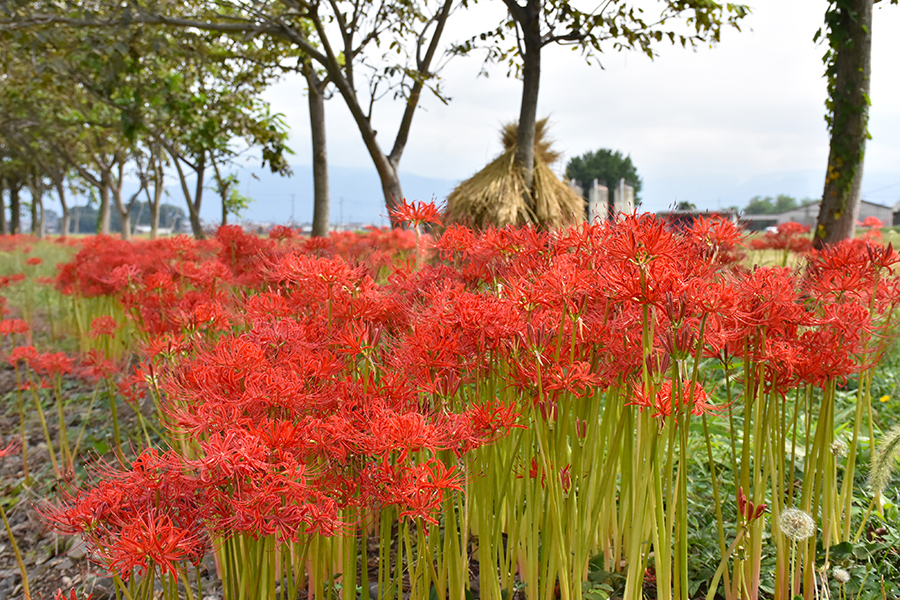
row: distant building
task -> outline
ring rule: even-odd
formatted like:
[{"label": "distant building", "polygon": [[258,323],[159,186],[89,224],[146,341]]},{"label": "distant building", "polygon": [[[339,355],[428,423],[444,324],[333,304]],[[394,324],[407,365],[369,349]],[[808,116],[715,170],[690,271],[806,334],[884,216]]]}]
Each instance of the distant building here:
[{"label": "distant building", "polygon": [[43,217],[44,233],[53,234],[59,233],[60,219],[60,215],[51,209],[43,209]]},{"label": "distant building", "polygon": [[[821,202],[815,202],[781,213],[776,214],[742,215],[741,221],[749,231],[759,231],[788,222],[795,222],[813,229],[816,226]],[[895,208],[879,204],[865,200],[861,200],[858,221],[862,221],[868,217],[876,217],[886,226],[894,223]]]},{"label": "distant building", "polygon": [[691,227],[696,219],[700,217],[708,218],[717,217],[734,222],[739,220],[737,213],[727,210],[718,210],[714,211],[704,210],[673,210],[655,213],[660,219],[667,222],[673,230],[683,230]]}]

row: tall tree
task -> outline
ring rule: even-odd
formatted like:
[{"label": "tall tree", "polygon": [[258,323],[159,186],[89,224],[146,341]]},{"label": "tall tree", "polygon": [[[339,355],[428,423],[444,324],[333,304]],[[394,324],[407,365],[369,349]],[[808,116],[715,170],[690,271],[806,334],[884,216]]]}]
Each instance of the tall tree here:
[{"label": "tall tree", "polygon": [[[198,213],[209,160],[221,165],[237,156],[236,137],[261,150],[263,160],[275,171],[287,173],[287,131],[279,115],[273,115],[257,96],[281,70],[280,60],[286,56],[285,44],[273,45],[251,40],[238,45],[226,36],[153,25],[119,23],[105,27],[58,27],[36,31],[22,28],[6,35],[11,47],[26,50],[17,54],[32,55],[28,66],[41,94],[53,103],[37,121],[53,121],[67,138],[49,141],[81,177],[99,189],[101,232],[108,232],[110,201],[114,203],[124,237],[129,235],[128,221],[136,196],[127,201],[120,194],[128,160],[144,186],[152,180],[157,198],[161,189],[162,149],[173,159],[181,177],[185,165],[197,174],[196,193],[185,192],[195,235],[203,236]],[[15,97],[32,97],[20,89]],[[51,88],[68,91],[50,93]],[[118,11],[117,5],[106,9]]]},{"label": "tall tree", "polygon": [[[322,69],[345,101],[380,178],[386,206],[390,209],[403,198],[398,166],[409,139],[412,121],[423,92],[428,88],[444,100],[437,81],[437,65],[441,56],[441,38],[455,0],[333,0],[325,3],[297,0],[263,3],[256,0],[238,0],[226,3],[192,3],[185,0],[125,1],[100,0],[106,10],[102,19],[89,10],[68,9],[65,13],[50,11],[43,3],[33,2],[0,20],[0,30],[13,30],[29,27],[45,28],[55,24],[83,27],[107,28],[127,23],[133,26],[155,24],[225,33],[252,40],[262,38],[288,40],[297,50]],[[404,110],[389,149],[382,144],[384,128],[377,129],[373,121],[373,108],[385,96],[404,100]]]},{"label": "tall tree", "polygon": [[322,237],[328,235],[330,227],[330,199],[325,118],[325,93],[329,78],[321,78],[310,60],[304,62],[302,71],[307,81],[309,111],[310,117],[313,171],[314,201],[312,229],[311,233],[312,237]]},{"label": "tall tree", "polygon": [[[822,201],[814,235],[814,245],[818,248],[853,236],[859,209],[866,139],[870,138],[867,127],[870,101],[871,55],[873,10],[876,0],[830,0],[825,17],[824,36],[828,43],[828,49],[824,57],[828,87],[826,119],[830,133],[830,148]],[[816,40],[824,33],[821,29],[816,35]]]},{"label": "tall tree", "polygon": [[608,149],[600,149],[596,151],[590,151],[569,160],[566,166],[566,177],[577,181],[584,191],[586,199],[591,185],[595,179],[611,189],[618,185],[619,180],[623,178],[635,189],[635,201],[640,202],[639,194],[642,188],[642,181],[630,156],[623,156],[621,152]]},{"label": "tall tree", "polygon": [[[527,189],[532,188],[534,161],[534,141],[541,73],[542,49],[551,44],[573,45],[581,50],[589,62],[605,50],[638,50],[652,58],[655,54],[654,45],[665,40],[685,46],[719,41],[723,25],[738,26],[738,21],[749,12],[745,5],[704,0],[660,0],[656,3],[660,8],[657,18],[648,20],[640,3],[627,0],[610,0],[601,2],[596,10],[589,12],[579,9],[572,0],[503,0],[508,12],[496,28],[478,35],[455,47],[456,53],[467,53],[476,48],[486,48],[488,60],[510,64],[511,72],[521,76],[523,88],[519,113],[516,162],[522,170]],[[682,29],[669,28],[668,23],[673,20],[685,23]],[[515,32],[515,45],[510,45],[506,40],[510,30]]]}]

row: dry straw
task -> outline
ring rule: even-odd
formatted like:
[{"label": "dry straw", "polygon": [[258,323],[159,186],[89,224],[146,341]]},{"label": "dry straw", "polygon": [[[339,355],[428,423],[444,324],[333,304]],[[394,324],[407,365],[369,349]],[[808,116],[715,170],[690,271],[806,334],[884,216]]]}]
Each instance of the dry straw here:
[{"label": "dry straw", "polygon": [[581,223],[584,219],[584,199],[558,178],[549,167],[561,157],[559,153],[554,151],[547,135],[547,118],[536,123],[535,146],[534,182],[532,191],[527,191],[521,171],[515,163],[517,127],[513,122],[504,126],[500,134],[505,151],[483,169],[461,184],[447,197],[446,223],[458,223],[476,228],[516,226],[531,224],[551,228],[557,228]]}]

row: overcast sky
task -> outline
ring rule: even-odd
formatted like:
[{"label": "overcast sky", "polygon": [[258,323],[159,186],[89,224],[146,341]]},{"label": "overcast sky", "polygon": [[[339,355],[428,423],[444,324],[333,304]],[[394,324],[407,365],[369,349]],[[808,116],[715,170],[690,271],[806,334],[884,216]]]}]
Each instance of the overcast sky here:
[{"label": "overcast sky", "polygon": [[[751,196],[785,193],[801,197],[821,196],[829,141],[824,120],[825,84],[822,61],[825,48],[812,42],[826,9],[825,0],[749,0],[753,13],[743,22],[742,31],[726,30],[719,45],[694,51],[661,45],[655,61],[633,52],[603,55],[603,68],[591,66],[569,48],[551,47],[544,51],[538,116],[551,116],[551,135],[565,160],[590,150],[609,148],[630,154],[644,181],[644,207],[658,211],[678,200],[690,200],[705,208],[745,204]],[[477,77],[483,61],[475,56],[450,60],[443,72],[444,88],[452,100],[446,107],[431,96],[425,99],[413,123],[410,141],[402,158],[401,171],[455,182],[471,176],[499,153],[498,127],[517,118],[522,82],[507,78],[504,67],[490,68],[490,77]],[[863,197],[888,205],[900,200],[900,79],[897,64],[900,54],[900,8],[884,2],[875,8],[870,126],[873,138],[867,145]],[[339,95],[326,105],[329,159],[334,166],[373,168],[357,130]],[[292,132],[293,163],[310,164],[308,113],[302,79],[286,79],[266,93],[275,111],[284,113]],[[456,24],[445,34],[449,40],[494,23],[499,2],[482,2],[477,12],[455,14]],[[375,121],[385,146],[391,145],[402,106],[386,102],[376,108]]]}]

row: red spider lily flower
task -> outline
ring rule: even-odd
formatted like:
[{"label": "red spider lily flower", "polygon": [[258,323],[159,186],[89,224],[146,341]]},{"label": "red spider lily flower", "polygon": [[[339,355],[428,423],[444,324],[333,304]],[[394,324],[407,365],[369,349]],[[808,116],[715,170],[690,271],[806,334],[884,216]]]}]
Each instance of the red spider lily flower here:
[{"label": "red spider lily flower", "polygon": [[606,250],[612,258],[638,264],[646,264],[656,259],[663,258],[673,258],[676,251],[677,241],[674,234],[668,230],[664,221],[649,213],[627,215],[622,223],[610,232]]},{"label": "red spider lily flower", "polygon": [[119,393],[125,401],[132,405],[137,405],[141,399],[145,397],[147,392],[147,377],[149,376],[141,365],[135,367],[134,372],[117,383],[117,389]]},{"label": "red spider lily flower", "polygon": [[814,297],[824,304],[831,302],[861,301],[868,304],[875,286],[875,277],[883,275],[883,269],[892,275],[894,265],[900,262],[900,254],[895,251],[890,243],[886,246],[858,240],[845,240],[827,247],[810,257],[808,268],[807,289]]},{"label": "red spider lily flower", "polygon": [[66,596],[62,589],[58,589],[54,596],[54,600],[92,600],[93,596],[93,593],[89,593],[85,596],[79,599],[74,589],[70,590],[70,595]]},{"label": "red spider lily flower", "polygon": [[293,228],[280,225],[274,225],[269,232],[269,238],[281,241],[289,240],[295,238],[297,234]]},{"label": "red spider lily flower", "polygon": [[665,418],[673,415],[673,404],[676,412],[691,403],[693,415],[697,416],[719,409],[716,406],[708,403],[708,397],[702,386],[696,382],[685,382],[680,395],[676,391],[673,395],[672,380],[667,379],[662,384],[654,397],[646,397],[641,387],[635,387],[635,400],[630,405],[657,410],[652,416]]},{"label": "red spider lily flower", "polygon": [[133,286],[140,280],[142,274],[138,266],[133,264],[127,264],[113,268],[107,280],[113,289],[120,290]]},{"label": "red spider lily flower", "polygon": [[24,273],[16,273],[8,276],[10,284],[11,283],[18,283],[24,281],[25,281],[26,277]]},{"label": "red spider lily flower", "polygon": [[34,346],[20,346],[13,349],[13,351],[5,358],[10,365],[16,366],[19,362],[24,362],[28,366],[32,365],[39,355]]},{"label": "red spider lily flower", "polygon": [[42,264],[43,264],[43,260],[41,258],[37,257],[31,257],[26,260],[26,265],[33,266],[38,266]]},{"label": "red spider lily flower", "polygon": [[805,253],[812,249],[812,240],[806,235],[810,232],[810,228],[795,222],[787,222],[778,225],[775,232],[766,232],[763,237],[755,239],[750,242],[751,248],[756,249],[766,249],[789,250],[798,253]]},{"label": "red spider lily flower", "polygon": [[55,353],[47,353],[39,354],[32,359],[30,365],[34,370],[40,373],[51,376],[67,374],[71,373],[74,361],[63,353],[59,352]]},{"label": "red spider lily flower", "polygon": [[600,379],[596,374],[592,373],[590,364],[582,361],[577,361],[567,365],[553,363],[549,369],[542,370],[543,379],[542,384],[546,390],[555,391],[566,391],[580,397],[592,393],[593,388],[600,384]]},{"label": "red spider lily flower", "polygon": [[122,528],[115,545],[107,549],[110,570],[118,572],[123,579],[128,579],[136,568],[140,576],[145,576],[150,568],[158,567],[162,575],[171,573],[177,582],[178,576],[177,563],[196,556],[204,543],[197,533],[177,526],[168,515],[158,514],[152,510],[139,514]]},{"label": "red spider lily flower", "polygon": [[391,464],[385,460],[379,465],[369,469],[365,474],[370,480],[367,486],[382,503],[396,505],[401,509],[397,518],[419,518],[434,525],[438,524],[435,514],[440,507],[445,491],[463,489],[454,465],[447,468],[440,460],[431,459],[424,463],[407,467]]},{"label": "red spider lily flower", "polygon": [[884,227],[882,221],[876,217],[872,216],[867,216],[862,222],[858,222],[857,225],[867,228],[880,228]]},{"label": "red spider lily flower", "polygon": [[0,458],[4,458],[4,457],[12,455],[18,452],[19,448],[18,442],[14,440],[13,442],[12,442],[4,448],[0,450]]},{"label": "red spider lily flower", "polygon": [[450,224],[433,245],[439,252],[440,257],[445,260],[450,260],[454,258],[463,258],[467,257],[473,248],[476,238],[476,234],[470,228],[457,224]]},{"label": "red spider lily flower", "polygon": [[15,334],[19,334],[27,332],[29,328],[26,321],[19,319],[8,319],[0,321],[0,336],[3,336]]},{"label": "red spider lily flower", "polygon": [[190,330],[200,330],[210,333],[229,329],[231,324],[231,314],[218,302],[202,302],[194,305],[190,311],[179,311],[173,316],[173,320],[181,326]]},{"label": "red spider lily flower", "polygon": [[105,359],[101,351],[94,349],[89,352],[81,361],[81,371],[84,377],[90,381],[96,382],[113,378],[118,371],[118,369],[112,360]]},{"label": "red spider lily flower", "polygon": [[197,565],[210,547],[203,518],[206,505],[205,492],[197,478],[184,474],[191,469],[175,452],[159,453],[153,449],[142,453],[127,470],[99,463],[94,472],[102,478],[93,489],[72,494],[61,490],[61,503],[57,506],[45,504],[39,510],[43,518],[54,531],[68,535],[78,534],[82,536],[91,560],[108,570],[118,571],[124,579],[130,578],[132,568],[139,569],[143,575],[156,566],[164,573],[174,572],[175,562],[188,560]]},{"label": "red spider lily flower", "polygon": [[440,225],[443,212],[436,206],[434,202],[417,202],[409,203],[404,199],[389,210],[392,221],[411,224],[414,228],[426,223],[435,224]]},{"label": "red spider lily flower", "polygon": [[102,336],[110,336],[114,335],[119,326],[115,318],[111,316],[101,316],[92,320],[91,325],[91,337],[96,339]]},{"label": "red spider lily flower", "polygon": [[711,253],[723,250],[729,250],[741,244],[744,232],[740,224],[720,216],[700,216],[693,221],[691,229],[692,239],[702,248]]}]

